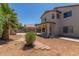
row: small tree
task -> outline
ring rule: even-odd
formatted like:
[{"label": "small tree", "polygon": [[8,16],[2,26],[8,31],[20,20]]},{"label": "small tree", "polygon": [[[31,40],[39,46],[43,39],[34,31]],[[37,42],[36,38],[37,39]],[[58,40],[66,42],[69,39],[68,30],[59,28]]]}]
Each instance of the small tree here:
[{"label": "small tree", "polygon": [[36,39],[36,35],[32,32],[27,32],[25,36],[27,44],[25,45],[29,48],[33,48],[35,46],[33,44]]}]

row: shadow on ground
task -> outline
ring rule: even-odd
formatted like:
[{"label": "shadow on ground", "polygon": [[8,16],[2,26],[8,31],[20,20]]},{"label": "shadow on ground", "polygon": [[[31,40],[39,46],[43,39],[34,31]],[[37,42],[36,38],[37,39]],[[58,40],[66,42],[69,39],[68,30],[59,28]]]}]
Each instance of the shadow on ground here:
[{"label": "shadow on ground", "polygon": [[10,39],[11,40],[3,40],[1,37],[0,39],[0,45],[7,44],[11,41],[14,41]]},{"label": "shadow on ground", "polygon": [[58,39],[62,37],[68,38],[77,39],[79,40],[79,37],[67,36],[62,35],[51,37],[45,37],[40,35],[36,35],[45,39],[51,38],[55,38]]}]

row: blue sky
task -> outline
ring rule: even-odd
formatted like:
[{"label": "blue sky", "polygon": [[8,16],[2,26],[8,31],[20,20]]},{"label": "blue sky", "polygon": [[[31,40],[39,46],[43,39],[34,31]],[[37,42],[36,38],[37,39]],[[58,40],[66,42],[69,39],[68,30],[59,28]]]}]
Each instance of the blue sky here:
[{"label": "blue sky", "polygon": [[50,10],[54,8],[55,7],[64,6],[77,4],[75,3],[49,3],[51,4],[45,3],[12,3],[10,4],[9,4],[11,8],[13,8],[16,12],[17,13],[19,22],[23,24],[37,24],[41,22],[40,18],[43,13],[47,10]]}]

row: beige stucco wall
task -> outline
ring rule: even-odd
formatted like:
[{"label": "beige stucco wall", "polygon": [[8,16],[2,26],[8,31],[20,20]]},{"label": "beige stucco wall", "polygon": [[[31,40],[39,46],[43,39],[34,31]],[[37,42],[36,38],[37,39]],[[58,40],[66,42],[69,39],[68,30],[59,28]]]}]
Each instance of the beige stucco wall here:
[{"label": "beige stucco wall", "polygon": [[[46,13],[41,19],[41,22],[44,22],[45,17],[47,20],[47,22],[51,22],[56,20],[57,19],[52,19],[52,14],[56,14],[56,12],[50,12]],[[55,16],[56,18],[56,15]]]},{"label": "beige stucco wall", "polygon": [[[73,33],[68,33],[66,34],[62,32],[63,35],[74,36],[75,37],[79,37],[79,6],[75,7],[71,7],[61,8],[57,9],[60,10],[62,13],[61,19],[62,21],[62,26],[63,24],[62,29],[63,27],[64,26],[73,26]],[[63,13],[68,11],[72,11],[72,16],[67,18],[63,18]],[[60,30],[63,31],[63,29]]]},{"label": "beige stucco wall", "polygon": [[[52,11],[54,12],[50,12],[44,15],[41,19],[41,23],[43,23],[44,22],[44,18],[46,18],[47,21],[46,22],[55,22],[57,24],[51,24],[52,26],[52,34],[58,35],[59,33],[60,35],[60,28],[59,30],[60,26],[59,21],[62,21],[60,19],[58,20],[56,17],[56,13],[57,15],[56,11]],[[52,14],[54,14],[54,19],[52,19]]]},{"label": "beige stucco wall", "polygon": [[[55,22],[57,23],[53,26],[52,27],[53,31],[55,31],[51,33],[54,33],[56,35],[61,35],[59,34],[64,35],[76,37],[79,37],[79,6],[75,7],[69,7],[59,8],[57,9],[63,13],[59,14],[62,15],[60,17],[62,18],[58,19],[57,20],[56,16],[56,12],[50,12],[46,14],[41,18],[41,22],[45,22],[43,20],[43,18],[46,18],[48,22]],[[68,34],[63,33],[63,26],[73,26],[73,33],[66,33]],[[72,16],[70,17],[64,18],[63,15],[64,12],[68,12],[66,11],[72,11]],[[54,14],[55,15],[55,19],[52,19],[52,14]],[[53,29],[53,28],[54,28],[55,29]]]}]

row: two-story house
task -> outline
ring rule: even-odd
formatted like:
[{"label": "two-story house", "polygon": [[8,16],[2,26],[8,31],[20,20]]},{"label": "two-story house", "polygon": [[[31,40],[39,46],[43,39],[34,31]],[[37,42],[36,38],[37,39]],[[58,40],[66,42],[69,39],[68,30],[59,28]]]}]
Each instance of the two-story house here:
[{"label": "two-story house", "polygon": [[69,6],[57,7],[52,10],[45,11],[41,17],[41,23],[40,28],[41,26],[41,32],[43,36],[50,37],[61,35],[75,37],[79,37],[79,5],[73,5]]}]

